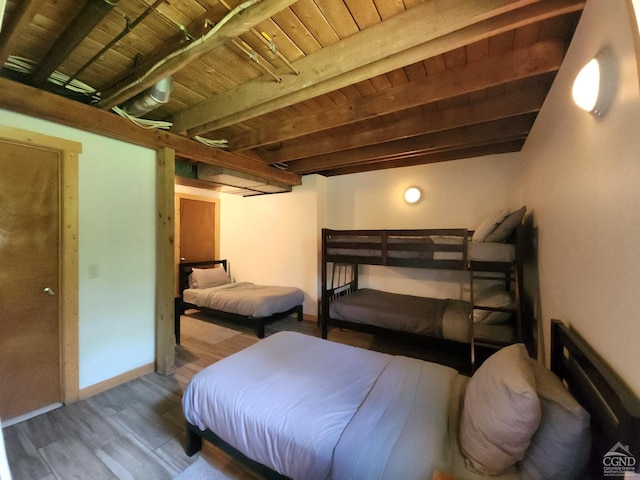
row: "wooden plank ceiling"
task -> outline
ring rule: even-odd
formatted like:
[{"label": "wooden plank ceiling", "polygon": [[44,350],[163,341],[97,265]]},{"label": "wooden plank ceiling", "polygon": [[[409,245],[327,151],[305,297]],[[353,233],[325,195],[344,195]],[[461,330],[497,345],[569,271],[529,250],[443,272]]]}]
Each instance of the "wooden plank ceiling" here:
[{"label": "wooden plank ceiling", "polygon": [[[261,175],[274,169],[290,176],[275,175],[282,183],[297,184],[300,175],[315,173],[330,176],[517,151],[521,149],[559,69],[584,6],[585,0],[250,0],[242,3],[236,0],[7,0],[0,38],[1,77],[107,111],[146,91],[162,78],[172,77],[171,99],[142,116],[147,119],[171,122],[171,132],[185,137],[215,140],[226,148],[227,167],[236,161],[259,163]],[[190,151],[193,140],[179,146],[177,156],[192,162],[203,158]]]}]

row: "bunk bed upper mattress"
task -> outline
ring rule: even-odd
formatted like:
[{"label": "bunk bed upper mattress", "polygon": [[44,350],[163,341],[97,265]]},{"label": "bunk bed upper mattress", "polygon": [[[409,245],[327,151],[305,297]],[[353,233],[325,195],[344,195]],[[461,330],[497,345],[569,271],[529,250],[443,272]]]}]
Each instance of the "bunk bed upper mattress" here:
[{"label": "bunk bed upper mattress", "polygon": [[183,298],[186,303],[198,306],[255,318],[269,317],[274,314],[286,311],[304,302],[304,293],[296,287],[270,286],[257,285],[249,282],[234,282],[208,288],[191,288],[183,290]]},{"label": "bunk bed upper mattress", "polygon": [[[388,258],[405,259],[434,260],[462,260],[464,247],[463,238],[459,236],[442,236],[438,235],[420,236],[399,236],[389,235],[386,240],[386,250]],[[341,257],[366,257],[370,258],[381,257],[382,253],[381,237],[376,235],[332,235],[327,241],[327,255]],[[487,262],[514,262],[516,258],[516,245],[508,243],[469,241],[467,245],[469,260]],[[340,246],[333,247],[332,243]]]}]

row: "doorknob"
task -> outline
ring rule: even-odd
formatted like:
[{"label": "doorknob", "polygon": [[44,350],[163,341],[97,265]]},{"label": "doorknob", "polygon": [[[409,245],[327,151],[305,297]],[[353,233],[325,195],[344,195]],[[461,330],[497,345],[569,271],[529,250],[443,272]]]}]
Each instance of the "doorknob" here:
[{"label": "doorknob", "polygon": [[55,295],[55,291],[51,288],[49,287],[45,287],[43,291],[43,293],[44,293],[49,296],[53,296]]}]

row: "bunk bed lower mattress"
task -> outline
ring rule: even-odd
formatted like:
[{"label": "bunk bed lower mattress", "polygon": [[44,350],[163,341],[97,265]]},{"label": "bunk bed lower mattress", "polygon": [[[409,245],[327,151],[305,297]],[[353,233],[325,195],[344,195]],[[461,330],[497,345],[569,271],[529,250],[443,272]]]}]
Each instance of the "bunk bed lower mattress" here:
[{"label": "bunk bed lower mattress", "polygon": [[[470,319],[471,305],[466,301],[451,299],[438,299],[386,292],[373,289],[364,288],[331,301],[328,316],[333,319],[368,325],[420,335],[466,343],[470,342]],[[515,339],[513,324],[486,325],[479,322],[474,325],[474,336],[484,338],[497,338],[506,342]]]}]

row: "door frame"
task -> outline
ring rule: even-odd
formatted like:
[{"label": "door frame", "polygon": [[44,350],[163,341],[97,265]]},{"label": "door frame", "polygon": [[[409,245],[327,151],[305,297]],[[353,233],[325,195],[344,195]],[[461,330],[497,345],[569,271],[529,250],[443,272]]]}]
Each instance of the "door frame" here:
[{"label": "door frame", "polygon": [[79,214],[78,203],[78,158],[83,149],[81,143],[10,127],[0,125],[0,142],[18,144],[55,152],[60,155],[59,193],[60,197],[59,228],[60,241],[59,264],[58,268],[60,279],[59,307],[61,388],[62,402],[68,404],[77,401],[79,397],[79,288],[78,248],[79,244],[78,225]]}]

